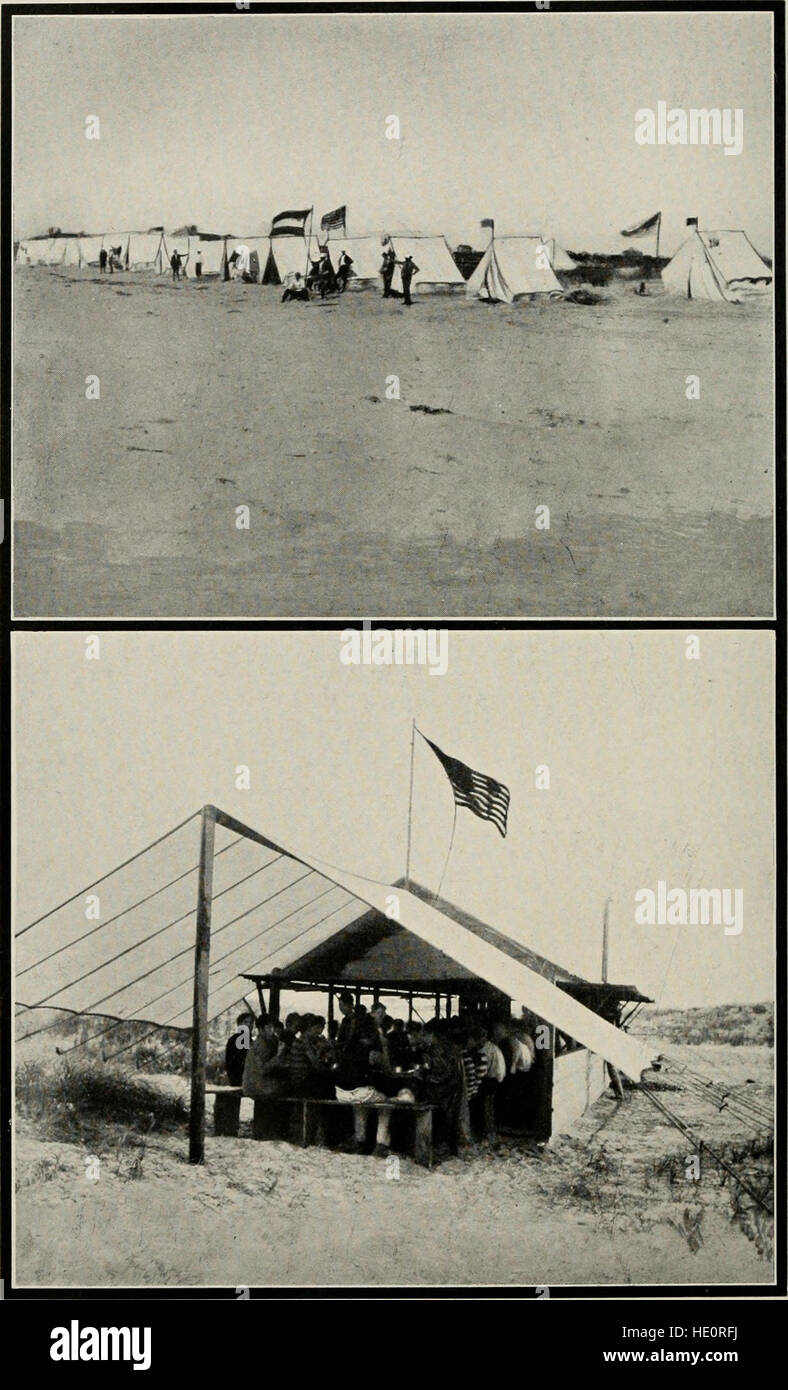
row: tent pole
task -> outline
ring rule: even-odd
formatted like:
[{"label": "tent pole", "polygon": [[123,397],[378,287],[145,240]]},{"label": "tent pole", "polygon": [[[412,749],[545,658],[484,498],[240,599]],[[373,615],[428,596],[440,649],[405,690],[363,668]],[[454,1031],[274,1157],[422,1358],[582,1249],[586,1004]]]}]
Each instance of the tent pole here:
[{"label": "tent pole", "polygon": [[306,242],[306,255],[305,280],[308,279],[310,264],[310,254],[311,240],[313,221],[313,215],[314,209],[313,206],[310,210],[309,231]]},{"label": "tent pole", "polygon": [[415,716],[412,721],[410,768],[409,797],[408,814],[406,860],[405,878],[408,885],[410,880],[411,834],[412,811],[414,778],[414,749],[416,725],[415,727]]},{"label": "tent pole", "polygon": [[655,258],[659,259],[659,246],[661,226],[661,220],[662,214],[660,212],[657,224],[656,233],[656,239]]},{"label": "tent pole", "polygon": [[209,805],[203,807],[201,814],[200,849],[196,927],[192,1040],[189,1161],[192,1165],[202,1163],[204,1158],[206,1059],[207,1051],[209,965],[216,809]]},{"label": "tent pole", "polygon": [[612,899],[609,898],[605,900],[603,919],[602,958],[602,965],[601,974],[602,982],[606,983],[608,979],[608,955],[609,933],[609,910]]}]

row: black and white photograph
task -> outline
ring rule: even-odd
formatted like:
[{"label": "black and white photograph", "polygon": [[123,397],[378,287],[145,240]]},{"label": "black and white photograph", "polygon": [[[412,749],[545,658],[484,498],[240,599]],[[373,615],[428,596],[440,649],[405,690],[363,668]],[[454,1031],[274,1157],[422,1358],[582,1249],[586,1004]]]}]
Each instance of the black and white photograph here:
[{"label": "black and white photograph", "polygon": [[13,261],[13,609],[19,619],[356,617],[365,612],[464,618],[769,618],[774,614],[774,15],[770,9],[587,11],[412,11],[255,13],[255,5],[224,6],[222,13],[15,13],[10,28]]},{"label": "black and white photograph", "polygon": [[340,632],[17,632],[14,637],[14,1281],[19,1290],[252,1288],[542,1290],[688,1286],[707,1293],[774,1284],[774,634],[765,631],[401,632],[367,626]]},{"label": "black and white photograph", "polygon": [[144,1373],[169,1384],[266,1375],[279,1348],[303,1378],[341,1354],[378,1376],[385,1344],[432,1370],[399,1304],[427,1305],[432,1356],[444,1381],[495,1303],[531,1303],[525,1377],[721,1363],[772,1376],[767,1323],[786,1297],[786,960],[785,5],[780,0],[482,4],[15,4],[0,5],[2,401],[0,508],[3,878],[0,1298],[29,1378]]}]

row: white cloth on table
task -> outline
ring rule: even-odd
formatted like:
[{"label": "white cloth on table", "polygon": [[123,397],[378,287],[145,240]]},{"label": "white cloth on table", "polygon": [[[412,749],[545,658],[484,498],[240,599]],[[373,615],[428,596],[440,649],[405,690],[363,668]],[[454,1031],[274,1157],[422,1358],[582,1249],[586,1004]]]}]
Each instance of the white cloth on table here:
[{"label": "white cloth on table", "polygon": [[388,1098],[374,1087],[368,1085],[349,1090],[344,1090],[338,1086],[335,1088],[336,1100],[353,1104],[385,1102]]}]

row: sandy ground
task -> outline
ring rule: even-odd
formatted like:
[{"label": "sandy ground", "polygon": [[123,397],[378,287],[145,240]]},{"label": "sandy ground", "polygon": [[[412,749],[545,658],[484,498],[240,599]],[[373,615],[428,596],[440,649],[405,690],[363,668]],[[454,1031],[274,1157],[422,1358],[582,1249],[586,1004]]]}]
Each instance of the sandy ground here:
[{"label": "sandy ground", "polygon": [[[604,305],[487,306],[452,297],[424,299],[410,310],[366,292],[320,303],[281,305],[275,288],[204,281],[175,286],[165,279],[40,269],[17,270],[14,285],[15,347],[14,435],[15,611],[18,616],[262,616],[415,615],[764,616],[772,613],[772,380],[770,303],[720,306],[671,299],[659,289],[646,300],[619,284]],[[535,530],[535,507],[551,507],[551,530]],[[100,376],[100,401],[85,400],[85,377]],[[687,401],[685,377],[700,375],[701,399]],[[251,507],[251,530],[237,530],[235,508]],[[399,377],[401,400],[386,399],[387,377]]]},{"label": "sandy ground", "polygon": [[[622,1104],[605,1095],[571,1131],[542,1154],[534,1149],[479,1150],[469,1162],[451,1158],[429,1172],[402,1158],[397,1178],[383,1160],[283,1144],[208,1138],[205,1165],[189,1167],[183,1135],[152,1136],[135,1177],[135,1148],[102,1151],[99,1180],[88,1182],[83,1148],[38,1140],[21,1121],[16,1132],[16,1282],[26,1286],[219,1286],[508,1285],[595,1284],[599,1285],[769,1283],[772,1266],[732,1218],[729,1190],[712,1164],[705,1166],[700,1184],[685,1181],[682,1161],[688,1145],[643,1096],[632,1092]],[[672,1047],[670,1052],[741,1088],[750,1076],[758,1083],[747,1091],[769,1101],[774,1056],[767,1047]],[[661,1097],[712,1146],[752,1137],[753,1128],[705,1103],[669,1091]],[[668,1155],[678,1157],[673,1181],[656,1170]],[[685,1209],[701,1234],[701,1244],[688,1240]],[[183,1086],[175,1077],[158,1083]]]}]

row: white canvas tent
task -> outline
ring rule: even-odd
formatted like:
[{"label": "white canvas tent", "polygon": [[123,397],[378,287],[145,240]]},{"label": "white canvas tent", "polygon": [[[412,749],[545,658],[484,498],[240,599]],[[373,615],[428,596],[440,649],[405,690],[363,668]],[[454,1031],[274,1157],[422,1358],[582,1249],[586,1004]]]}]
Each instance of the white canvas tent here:
[{"label": "white canvas tent", "polygon": [[[286,235],[265,239],[265,251],[261,250],[262,283],[278,285],[284,283],[286,275],[298,272],[304,275],[307,271],[307,241],[305,236],[297,235]],[[321,252],[317,237],[313,233],[309,242],[309,260],[316,261],[320,260]]]},{"label": "white canvas tent", "polygon": [[120,255],[119,257],[124,268],[127,266],[128,254],[129,233],[125,232],[105,232],[103,238],[103,248],[109,253],[111,249],[120,247]]},{"label": "white canvas tent", "polygon": [[79,267],[81,263],[81,253],[80,240],[76,237],[57,238],[62,253],[57,263],[64,266],[75,267]]},{"label": "white canvas tent", "polygon": [[686,298],[737,303],[749,292],[757,288],[763,289],[773,283],[772,271],[761,258],[743,231],[727,230],[713,232],[694,229],[662,272],[662,280],[667,289]]},{"label": "white canvas tent", "polygon": [[207,238],[199,237],[191,239],[191,246],[192,256],[191,267],[193,271],[198,253],[201,259],[201,273],[203,277],[212,276],[220,276],[224,274],[225,258],[225,238]]},{"label": "white canvas tent", "polygon": [[[226,238],[225,245],[226,265],[230,279],[242,279],[258,283],[262,280],[268,255],[268,237],[259,237]],[[238,253],[237,261],[230,265],[230,258],[234,252]]]},{"label": "white canvas tent", "polygon": [[479,264],[467,282],[466,291],[469,296],[492,302],[512,303],[519,298],[537,295],[561,294],[562,290],[551,266],[549,245],[538,235],[494,237]]},{"label": "white canvas tent", "polygon": [[146,270],[158,273],[162,270],[162,243],[163,237],[161,232],[140,232],[129,234],[127,261],[128,269],[134,271]]},{"label": "white canvas tent", "polygon": [[162,235],[159,255],[160,259],[160,273],[167,273],[170,269],[170,261],[174,251],[177,250],[181,259],[181,275],[188,277],[192,272],[190,256],[190,239],[188,235],[176,235],[165,231]]},{"label": "white canvas tent", "polygon": [[383,250],[381,237],[374,235],[355,237],[335,237],[329,240],[329,251],[335,270],[341,253],[344,249],[352,259],[353,263],[347,285],[348,289],[362,289],[380,286],[380,271]]},{"label": "white canvas tent", "polygon": [[[400,262],[409,254],[419,269],[413,278],[412,289],[422,293],[452,293],[464,291],[466,283],[454,260],[445,238],[441,236],[425,236],[394,233],[388,237]],[[399,266],[396,266],[392,282],[392,290],[402,294],[402,284]]]},{"label": "white canvas tent", "polygon": [[62,264],[66,253],[66,238],[46,238],[32,238],[24,242],[20,242],[17,253],[17,263],[27,265],[36,265],[53,266]]},{"label": "white canvas tent", "polygon": [[103,235],[86,236],[79,239],[80,253],[80,262],[83,268],[98,268],[103,241]]},{"label": "white canvas tent", "polygon": [[555,238],[550,238],[547,243],[549,254],[550,263],[553,270],[557,273],[563,272],[566,273],[577,269],[577,262],[556,242]]}]

